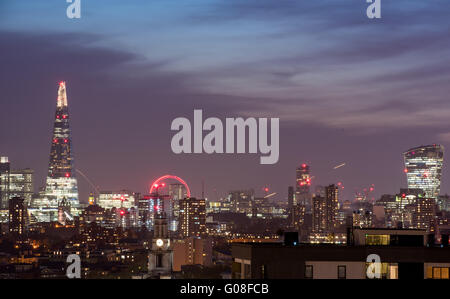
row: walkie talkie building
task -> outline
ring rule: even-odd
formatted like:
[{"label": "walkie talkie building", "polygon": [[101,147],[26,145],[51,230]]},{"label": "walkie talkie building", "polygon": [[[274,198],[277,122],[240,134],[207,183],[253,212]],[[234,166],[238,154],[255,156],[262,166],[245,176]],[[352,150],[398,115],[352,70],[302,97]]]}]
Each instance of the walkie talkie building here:
[{"label": "walkie talkie building", "polygon": [[45,193],[51,206],[57,207],[59,202],[64,198],[69,202],[72,207],[79,207],[77,180],[74,173],[72,145],[69,123],[69,117],[68,106],[65,82],[60,82],[58,92],[56,113],[55,114],[53,134],[50,155],[49,167],[46,182]]},{"label": "walkie talkie building", "polygon": [[422,146],[411,149],[403,153],[405,165],[405,171],[407,178],[408,189],[422,189],[424,192],[426,197],[437,199],[440,192],[441,178],[443,162],[444,149],[443,145],[435,145]]}]

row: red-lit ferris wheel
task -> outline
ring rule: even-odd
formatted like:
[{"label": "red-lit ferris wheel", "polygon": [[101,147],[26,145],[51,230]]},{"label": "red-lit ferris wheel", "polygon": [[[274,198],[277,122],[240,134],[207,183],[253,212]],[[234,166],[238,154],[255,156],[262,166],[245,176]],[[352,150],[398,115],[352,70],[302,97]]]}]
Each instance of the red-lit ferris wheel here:
[{"label": "red-lit ferris wheel", "polygon": [[172,179],[177,181],[182,184],[185,188],[187,197],[191,197],[191,193],[189,187],[185,181],[179,177],[178,176],[170,175],[164,175],[155,180],[151,185],[150,190],[150,194],[154,193],[155,191],[156,190],[161,187],[165,187],[165,185],[164,181]]}]

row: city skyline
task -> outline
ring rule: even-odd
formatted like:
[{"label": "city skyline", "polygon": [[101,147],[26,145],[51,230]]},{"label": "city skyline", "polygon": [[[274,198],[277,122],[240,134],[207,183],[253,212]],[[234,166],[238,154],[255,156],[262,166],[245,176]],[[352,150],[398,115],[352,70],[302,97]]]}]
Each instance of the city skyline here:
[{"label": "city skyline", "polygon": [[[158,0],[150,4],[144,1],[128,4],[111,1],[107,16],[103,5],[94,2],[84,9],[86,14],[78,22],[65,17],[66,2],[55,4],[12,2],[2,3],[1,34],[3,72],[0,81],[4,102],[0,114],[3,127],[15,126],[13,130],[1,130],[2,155],[9,157],[14,168],[31,168],[35,170],[36,188],[44,184],[54,102],[54,83],[65,80],[68,84],[77,167],[103,190],[129,189],[144,192],[154,179],[164,174],[174,174],[184,178],[192,188],[194,196],[201,193],[201,184],[205,181],[206,195],[211,198],[222,196],[229,190],[252,187],[259,191],[266,186],[286,199],[288,186],[295,183],[295,168],[304,163],[311,165],[311,174],[317,177],[312,183],[325,185],[342,181],[345,185],[344,197],[351,198],[355,190],[375,184],[375,195],[397,192],[398,188],[407,186],[401,154],[410,147],[437,143],[449,148],[447,85],[443,82],[450,76],[445,49],[450,40],[447,30],[450,21],[444,12],[449,2],[438,1],[440,5],[428,6],[403,0],[385,4],[384,20],[376,26],[362,14],[367,4],[355,5],[333,1],[317,3],[290,3],[285,7],[277,7],[270,1],[252,1],[240,6],[215,0],[192,6],[185,1],[176,8]],[[194,108],[203,108],[206,116],[261,116],[280,117],[280,161],[272,166],[257,165],[256,156],[174,155],[170,150],[170,120],[180,116],[190,117]],[[443,166],[441,194],[450,193],[450,170]],[[79,178],[80,199],[87,201],[89,185]],[[122,29],[113,26],[118,18],[122,21]],[[261,20],[268,20],[273,26],[262,25]],[[250,35],[256,41],[254,46],[248,43]],[[346,166],[333,170],[334,166],[345,162]],[[22,49],[33,49],[33,56],[29,55]],[[413,18],[415,27],[405,21]],[[260,51],[261,45],[273,51]],[[428,42],[419,42],[426,36]],[[214,23],[205,27],[213,18]]]},{"label": "city skyline", "polygon": [[432,3],[416,0],[323,0],[319,1],[277,0],[103,0],[7,1],[0,1],[0,280],[147,280],[146,286],[179,295],[278,295],[281,290],[300,295],[311,280],[450,280],[450,169],[447,158],[450,146],[449,105],[450,84],[450,1],[436,0]]}]

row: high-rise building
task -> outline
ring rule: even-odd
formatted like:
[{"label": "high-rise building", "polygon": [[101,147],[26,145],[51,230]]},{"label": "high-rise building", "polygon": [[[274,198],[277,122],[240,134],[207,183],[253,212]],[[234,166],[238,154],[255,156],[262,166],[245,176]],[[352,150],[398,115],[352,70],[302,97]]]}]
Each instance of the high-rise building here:
[{"label": "high-rise building", "polygon": [[185,198],[179,201],[180,209],[180,219],[179,223],[180,227],[180,232],[183,237],[201,236],[206,233],[206,204],[205,199],[197,199],[192,197],[190,198]]},{"label": "high-rise building", "polygon": [[6,209],[8,208],[9,200],[9,185],[10,163],[8,159],[8,157],[0,157],[0,209]]},{"label": "high-rise building", "polygon": [[8,208],[9,200],[9,174],[11,170],[10,167],[11,167],[9,163],[8,157],[0,157],[0,209],[6,209]]},{"label": "high-rise building", "polygon": [[416,200],[414,207],[414,211],[412,219],[413,227],[419,229],[424,229],[430,232],[434,231],[434,222],[436,214],[436,201],[432,198],[428,198],[419,196]]},{"label": "high-rise building", "polygon": [[320,233],[325,231],[327,227],[326,222],[326,207],[325,198],[320,196],[315,196],[312,200],[312,232],[315,233]]},{"label": "high-rise building", "polygon": [[326,205],[327,215],[326,213],[327,221],[327,228],[330,232],[331,231],[337,226],[337,217],[339,206],[339,188],[335,185],[333,184],[326,187],[325,186]]},{"label": "high-rise building", "polygon": [[25,232],[26,226],[26,221],[27,213],[23,198],[18,197],[14,197],[9,200],[9,232],[17,235],[21,235]]},{"label": "high-rise building", "polygon": [[403,153],[405,166],[405,171],[407,178],[408,188],[413,189],[422,189],[425,193],[425,198],[430,198],[437,199],[440,193],[441,177],[443,163],[444,147],[441,145],[429,145],[427,146],[422,146],[411,149]]},{"label": "high-rise building", "polygon": [[7,157],[0,157],[0,209],[8,209],[9,205],[9,199],[16,197],[20,197],[24,199],[26,207],[30,204],[33,196],[33,183],[34,171],[30,169],[16,170],[11,170],[9,161]]},{"label": "high-rise building", "polygon": [[311,195],[310,190],[311,184],[310,169],[309,165],[304,163],[296,169],[296,179],[295,204],[300,204],[304,205],[307,209],[307,211],[311,209]]},{"label": "high-rise building", "polygon": [[79,207],[77,180],[75,174],[75,169],[73,165],[73,152],[71,136],[69,124],[69,114],[65,82],[60,82],[58,92],[56,113],[55,114],[53,134],[50,153],[50,157],[48,174],[46,182],[45,195],[52,207],[57,207],[60,200],[66,198],[72,207]]},{"label": "high-rise building", "polygon": [[15,197],[19,197],[23,198],[26,206],[28,206],[31,202],[33,194],[34,182],[33,184],[34,178],[34,171],[30,169],[24,169],[22,170],[11,170],[10,174],[9,183],[9,198]]},{"label": "high-rise building", "polygon": [[339,188],[333,184],[325,187],[325,197],[320,196],[316,196],[313,198],[312,213],[312,231],[317,233],[318,232],[333,232],[337,225],[338,207],[338,198]]}]

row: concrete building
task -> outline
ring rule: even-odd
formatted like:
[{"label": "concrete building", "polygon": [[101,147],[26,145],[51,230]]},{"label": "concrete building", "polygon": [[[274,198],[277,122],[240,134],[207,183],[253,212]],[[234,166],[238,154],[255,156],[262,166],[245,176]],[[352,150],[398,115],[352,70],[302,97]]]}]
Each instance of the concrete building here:
[{"label": "concrete building", "polygon": [[385,279],[448,279],[450,266],[450,247],[446,246],[428,244],[428,239],[425,231],[421,230],[355,229],[348,235],[348,245],[302,244],[297,245],[278,243],[232,243],[232,255],[233,259],[232,272],[232,277],[236,279],[259,279],[263,278],[274,279],[367,279],[375,267],[377,278]]},{"label": "concrete building", "polygon": [[181,267],[185,265],[193,265],[212,266],[212,239],[203,239],[191,237],[181,240],[175,240],[173,243],[173,271],[181,271]]}]

